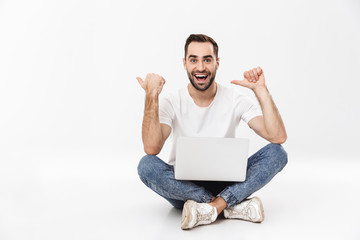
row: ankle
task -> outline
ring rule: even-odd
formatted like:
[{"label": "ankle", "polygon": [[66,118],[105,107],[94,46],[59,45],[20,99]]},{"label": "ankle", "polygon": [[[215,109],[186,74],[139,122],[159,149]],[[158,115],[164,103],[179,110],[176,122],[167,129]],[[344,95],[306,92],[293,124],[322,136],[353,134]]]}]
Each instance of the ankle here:
[{"label": "ankle", "polygon": [[217,214],[219,215],[227,206],[227,204],[225,200],[221,197],[219,197],[212,199],[212,200],[209,204],[217,209]]}]

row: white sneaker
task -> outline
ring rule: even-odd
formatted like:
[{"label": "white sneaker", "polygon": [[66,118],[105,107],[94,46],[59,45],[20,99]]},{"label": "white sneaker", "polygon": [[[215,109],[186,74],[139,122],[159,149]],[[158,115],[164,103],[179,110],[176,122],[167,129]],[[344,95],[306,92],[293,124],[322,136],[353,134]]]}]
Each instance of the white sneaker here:
[{"label": "white sneaker", "polygon": [[183,208],[181,226],[182,229],[190,229],[196,226],[201,225],[209,224],[215,221],[217,217],[217,212],[216,208],[207,203],[198,203],[192,200],[187,200]]},{"label": "white sneaker", "polygon": [[238,204],[230,208],[224,209],[224,217],[227,218],[233,218],[245,220],[258,223],[262,222],[264,219],[264,211],[261,200],[257,197],[256,197],[249,199],[245,200]]}]

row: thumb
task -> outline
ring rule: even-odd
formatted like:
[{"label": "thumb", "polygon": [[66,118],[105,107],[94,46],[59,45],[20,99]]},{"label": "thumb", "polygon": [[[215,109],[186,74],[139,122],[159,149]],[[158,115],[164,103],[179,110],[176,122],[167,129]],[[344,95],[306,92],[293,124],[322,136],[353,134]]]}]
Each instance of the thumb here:
[{"label": "thumb", "polygon": [[141,86],[143,86],[143,82],[144,82],[140,77],[136,77],[137,80]]},{"label": "thumb", "polygon": [[243,86],[247,85],[245,83],[245,79],[243,80],[239,81],[241,80],[232,80],[230,83],[237,85]]}]

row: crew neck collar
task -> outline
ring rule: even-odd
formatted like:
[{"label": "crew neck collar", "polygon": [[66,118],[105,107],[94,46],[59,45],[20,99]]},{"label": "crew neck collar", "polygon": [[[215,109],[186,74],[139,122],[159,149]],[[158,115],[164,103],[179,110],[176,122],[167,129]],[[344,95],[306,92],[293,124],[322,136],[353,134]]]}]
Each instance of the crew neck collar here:
[{"label": "crew neck collar", "polygon": [[186,86],[185,90],[189,100],[193,103],[196,107],[206,109],[206,108],[210,108],[212,106],[216,99],[219,93],[219,90],[221,86],[217,83],[215,83],[216,85],[216,90],[215,95],[213,99],[209,105],[205,107],[202,107],[195,103],[194,99],[191,96],[189,92],[188,86]]}]

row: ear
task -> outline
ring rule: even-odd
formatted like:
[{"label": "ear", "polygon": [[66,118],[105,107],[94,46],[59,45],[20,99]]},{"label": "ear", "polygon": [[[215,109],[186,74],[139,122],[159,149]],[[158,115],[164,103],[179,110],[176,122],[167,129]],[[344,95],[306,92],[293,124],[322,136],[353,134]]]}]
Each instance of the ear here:
[{"label": "ear", "polygon": [[183,65],[186,70],[186,61],[184,57],[183,59]]},{"label": "ear", "polygon": [[220,60],[219,56],[216,61],[217,67],[218,70]]}]

